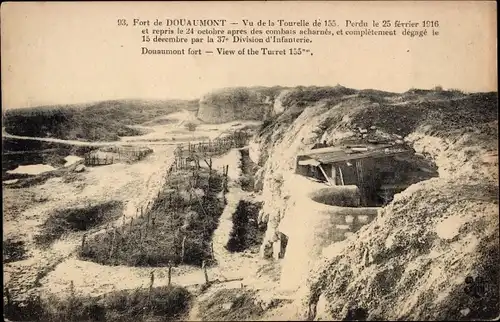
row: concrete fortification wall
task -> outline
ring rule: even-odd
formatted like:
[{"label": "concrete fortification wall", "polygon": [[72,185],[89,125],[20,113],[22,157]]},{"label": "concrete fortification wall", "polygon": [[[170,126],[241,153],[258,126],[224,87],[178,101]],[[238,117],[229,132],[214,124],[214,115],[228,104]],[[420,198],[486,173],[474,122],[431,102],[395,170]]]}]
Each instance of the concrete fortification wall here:
[{"label": "concrete fortification wall", "polygon": [[362,226],[372,221],[377,215],[378,208],[360,207],[359,190],[356,186],[334,186],[326,188],[324,184],[316,183],[298,175],[294,175],[294,184],[301,187],[289,199],[290,205],[285,216],[277,229],[288,237],[288,243],[283,261],[283,266],[281,278],[281,288],[291,290],[295,290],[305,283],[315,262],[322,257],[323,250],[334,243],[344,240],[354,233]]}]

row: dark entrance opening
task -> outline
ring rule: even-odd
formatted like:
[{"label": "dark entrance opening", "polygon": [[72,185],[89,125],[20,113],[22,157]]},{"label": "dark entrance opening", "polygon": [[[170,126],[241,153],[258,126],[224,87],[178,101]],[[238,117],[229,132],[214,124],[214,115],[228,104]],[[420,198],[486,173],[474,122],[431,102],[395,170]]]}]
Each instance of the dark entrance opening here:
[{"label": "dark entrance opening", "polygon": [[432,163],[423,158],[413,154],[414,155],[394,156],[369,160],[364,160],[361,164],[362,170],[358,171],[357,180],[357,185],[360,189],[362,202],[363,206],[385,206],[393,200],[395,194],[400,193],[411,185],[421,181],[427,180],[438,176],[437,167]]},{"label": "dark entrance opening", "polygon": [[280,232],[279,235],[280,233],[279,239],[280,237],[280,249],[279,256],[277,256],[281,259],[284,258],[286,253],[286,249],[288,242],[289,239],[288,236]]}]

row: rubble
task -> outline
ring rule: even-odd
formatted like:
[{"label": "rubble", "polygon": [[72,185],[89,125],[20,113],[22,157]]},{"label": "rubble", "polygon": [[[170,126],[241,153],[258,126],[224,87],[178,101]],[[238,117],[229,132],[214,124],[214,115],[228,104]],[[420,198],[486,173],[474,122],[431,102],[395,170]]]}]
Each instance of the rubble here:
[{"label": "rubble", "polygon": [[86,169],[86,167],[82,164],[80,164],[76,166],[74,170],[74,172],[80,173],[85,171]]}]

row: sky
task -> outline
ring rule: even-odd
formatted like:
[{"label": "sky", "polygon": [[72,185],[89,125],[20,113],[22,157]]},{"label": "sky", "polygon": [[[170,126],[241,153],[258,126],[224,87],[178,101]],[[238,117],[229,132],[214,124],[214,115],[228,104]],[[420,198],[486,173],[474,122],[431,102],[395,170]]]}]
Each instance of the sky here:
[{"label": "sky", "polygon": [[[1,3],[2,109],[55,104],[68,104],[111,99],[133,98],[156,99],[187,99],[198,98],[214,89],[236,86],[252,86],[341,85],[357,89],[370,88],[399,92],[403,92],[411,88],[431,88],[438,85],[468,91],[497,91],[496,36],[496,2],[309,2],[293,2],[201,2],[137,3],[133,2],[43,3]],[[255,56],[187,56],[141,55],[141,28],[117,26],[117,20],[123,18],[131,21],[135,18],[146,20],[174,18],[201,19],[225,19],[239,21],[243,19],[322,19],[334,19],[342,24],[345,20],[439,20],[439,37],[412,38],[408,37],[346,37],[316,38],[309,46],[314,55],[273,57]],[[247,44],[229,45],[235,48],[248,47]],[[193,46],[204,50],[215,45]],[[147,44],[152,48],[160,47]]]}]

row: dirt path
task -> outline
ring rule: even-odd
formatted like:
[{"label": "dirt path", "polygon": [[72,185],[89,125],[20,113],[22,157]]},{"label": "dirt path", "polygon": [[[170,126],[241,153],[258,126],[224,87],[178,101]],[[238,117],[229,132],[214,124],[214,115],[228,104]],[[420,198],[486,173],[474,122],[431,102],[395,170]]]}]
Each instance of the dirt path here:
[{"label": "dirt path", "polygon": [[44,142],[55,143],[77,146],[102,147],[106,146],[129,145],[141,145],[139,146],[148,145],[176,145],[177,143],[175,142],[159,140],[155,142],[153,142],[143,139],[128,139],[120,141],[104,141],[92,142],[73,140],[66,140],[54,138],[46,138],[25,136],[21,136],[13,135],[3,132],[2,135],[5,138],[20,140],[31,140]]}]

